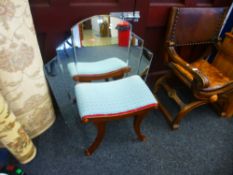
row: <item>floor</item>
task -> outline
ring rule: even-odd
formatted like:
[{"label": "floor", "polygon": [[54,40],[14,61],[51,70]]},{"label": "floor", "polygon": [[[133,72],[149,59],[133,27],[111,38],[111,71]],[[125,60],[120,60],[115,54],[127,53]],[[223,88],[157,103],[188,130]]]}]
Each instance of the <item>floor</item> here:
[{"label": "floor", "polygon": [[131,118],[109,123],[106,135],[103,142],[95,153],[90,157],[84,156],[84,149],[91,143],[95,136],[95,127],[91,124],[84,125],[80,123],[78,116],[73,128],[67,126],[62,118],[59,114],[55,123],[49,130],[34,141],[38,151],[37,157],[31,163],[21,166],[29,175],[77,174],[81,175],[108,174],[129,174],[140,175],[144,174],[163,175],[175,174],[180,175],[186,174],[211,175],[232,175],[233,169],[233,120],[228,120],[219,118],[210,107],[206,106],[198,109],[194,112],[190,113],[187,118],[183,121],[179,130],[175,131],[171,131],[160,112],[156,111],[151,112],[142,124],[142,130],[148,139],[144,142],[137,141],[133,130]]},{"label": "floor", "polygon": [[[129,174],[136,175],[211,175],[232,175],[233,171],[233,119],[224,119],[219,117],[210,106],[204,106],[197,109],[190,113],[182,122],[179,130],[172,131],[159,111],[152,111],[144,120],[142,126],[142,131],[148,137],[144,143],[137,140],[132,126],[133,122],[132,118],[111,122],[108,123],[105,137],[102,143],[95,153],[90,157],[84,156],[84,149],[90,145],[95,137],[96,130],[93,124],[81,124],[77,109],[75,104],[72,105],[73,93],[73,84],[70,82],[64,82],[65,78],[59,75],[58,65],[52,64],[53,65],[45,68],[46,72],[50,73],[47,77],[49,83],[59,107],[55,124],[43,134],[37,138],[33,140],[37,148],[38,152],[36,158],[30,163],[26,165],[17,164],[23,168],[28,175],[57,175],[61,174],[70,175],[76,174],[81,175],[109,175]],[[171,101],[167,100],[166,96],[161,92],[160,98],[171,110],[174,115],[177,111],[177,107]],[[189,93],[185,93],[185,99],[188,99]]]}]

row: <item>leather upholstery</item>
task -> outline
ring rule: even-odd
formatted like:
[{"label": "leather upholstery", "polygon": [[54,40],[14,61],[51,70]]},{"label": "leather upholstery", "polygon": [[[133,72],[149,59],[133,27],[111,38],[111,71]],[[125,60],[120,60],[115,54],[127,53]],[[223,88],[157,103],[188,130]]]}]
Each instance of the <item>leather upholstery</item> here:
[{"label": "leather upholstery", "polygon": [[[201,59],[191,63],[191,65],[192,67],[198,69],[203,75],[207,77],[209,81],[209,85],[208,88],[217,88],[222,86],[230,82],[230,78],[224,75],[217,69],[206,61],[202,59]],[[177,64],[174,64],[179,71],[184,75],[186,76],[189,81],[192,81],[194,76],[185,69],[181,66]]]},{"label": "leather upholstery", "polygon": [[[195,93],[202,99],[199,93],[201,93],[201,96],[211,96],[215,94],[223,93],[227,91],[231,90],[232,83],[232,79],[226,72],[219,69],[220,65],[220,61],[218,61],[219,64],[215,64],[215,60],[212,65],[203,58],[207,58],[211,53],[211,46],[217,43],[217,36],[219,32],[225,16],[226,12],[226,8],[222,7],[218,8],[213,7],[209,8],[179,8],[175,7],[172,10],[168,26],[168,30],[166,38],[167,46],[166,58],[168,63],[175,74],[187,85],[195,89]],[[180,48],[184,48],[184,49],[188,46],[197,46],[207,46],[206,50],[197,50],[197,52],[202,52],[201,56],[195,60],[191,60],[187,57],[182,57],[179,52]],[[217,55],[222,54],[228,54],[227,47],[223,44],[218,44],[222,46]]]},{"label": "leather upholstery", "polygon": [[225,16],[226,8],[222,7],[223,8],[202,8],[204,7],[198,8],[180,8],[174,7],[172,10],[170,20],[168,26],[169,26],[167,34],[170,37],[166,39],[173,42],[174,42],[176,46],[185,45],[205,43],[210,43],[217,38],[218,33],[222,24],[224,16]]}]

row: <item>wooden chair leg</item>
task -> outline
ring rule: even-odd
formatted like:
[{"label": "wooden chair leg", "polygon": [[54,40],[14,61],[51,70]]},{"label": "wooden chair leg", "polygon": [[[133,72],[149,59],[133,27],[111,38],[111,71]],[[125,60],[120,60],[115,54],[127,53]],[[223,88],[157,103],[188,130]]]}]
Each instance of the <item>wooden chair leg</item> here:
[{"label": "wooden chair leg", "polygon": [[85,150],[85,154],[88,156],[90,156],[98,147],[102,141],[105,134],[105,126],[106,122],[104,121],[102,122],[94,122],[95,125],[97,129],[97,135],[94,141],[89,148]]},{"label": "wooden chair leg", "polygon": [[181,109],[175,118],[172,123],[172,129],[177,129],[179,128],[179,124],[181,120],[185,117],[187,113],[191,111],[195,108],[199,107],[200,106],[208,103],[208,101],[196,101],[191,103],[190,103],[181,108]]},{"label": "wooden chair leg", "polygon": [[137,136],[140,141],[144,141],[145,139],[145,137],[141,132],[140,126],[144,117],[145,117],[145,114],[141,115],[138,115],[134,117],[134,129]]},{"label": "wooden chair leg", "polygon": [[155,96],[158,91],[160,87],[167,79],[171,77],[171,75],[169,74],[165,74],[165,75],[159,78],[156,82],[153,88],[153,92]]}]

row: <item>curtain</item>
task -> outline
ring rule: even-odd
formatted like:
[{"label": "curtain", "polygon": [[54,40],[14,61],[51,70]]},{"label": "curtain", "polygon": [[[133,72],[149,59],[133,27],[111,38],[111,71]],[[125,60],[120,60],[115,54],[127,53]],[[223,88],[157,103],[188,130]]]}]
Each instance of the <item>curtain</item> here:
[{"label": "curtain", "polygon": [[29,6],[28,0],[0,0],[0,92],[6,101],[15,116],[17,121],[19,122],[26,132],[31,138],[35,137],[42,133],[50,127],[55,120],[55,116],[51,100],[43,70],[42,58],[39,49],[35,31]]},{"label": "curtain", "polygon": [[19,122],[16,121],[16,117],[15,116],[9,108],[2,95],[0,93],[0,140],[3,145],[22,163],[26,163],[33,159],[35,157],[36,153],[36,149],[31,140],[25,131],[22,127]]}]

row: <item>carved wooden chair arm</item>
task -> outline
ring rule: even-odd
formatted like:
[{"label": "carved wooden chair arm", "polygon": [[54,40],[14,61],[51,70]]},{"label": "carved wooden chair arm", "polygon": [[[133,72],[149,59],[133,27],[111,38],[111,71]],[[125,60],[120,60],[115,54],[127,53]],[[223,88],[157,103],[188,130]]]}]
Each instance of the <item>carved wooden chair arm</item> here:
[{"label": "carved wooden chair arm", "polygon": [[201,90],[201,92],[202,92],[207,95],[221,94],[228,93],[232,93],[233,91],[233,80],[228,83],[220,87],[210,88],[206,88]]},{"label": "carved wooden chair arm", "polygon": [[209,85],[209,81],[208,77],[207,77],[203,74],[196,68],[193,68],[193,70],[194,74],[193,72],[194,77],[192,83],[192,87],[195,88],[200,89],[207,88]]},{"label": "carved wooden chair arm", "polygon": [[192,86],[195,88],[201,89],[205,88],[209,86],[209,81],[207,77],[201,73],[198,69],[193,67],[178,55],[176,51],[173,46],[169,46],[168,49],[168,51],[169,57],[173,60],[171,61],[179,65],[187,71],[193,76]]},{"label": "carved wooden chair arm", "polygon": [[233,93],[233,81],[232,81],[228,83],[223,86],[219,87],[211,88],[207,88],[200,90],[193,89],[194,95],[195,96],[199,99],[207,99],[211,101],[211,102],[215,102],[219,99],[219,95],[220,97],[223,96],[225,94],[227,97],[228,95]]}]

